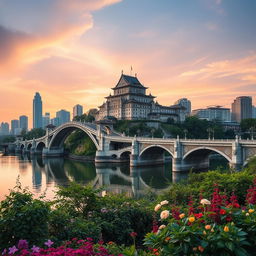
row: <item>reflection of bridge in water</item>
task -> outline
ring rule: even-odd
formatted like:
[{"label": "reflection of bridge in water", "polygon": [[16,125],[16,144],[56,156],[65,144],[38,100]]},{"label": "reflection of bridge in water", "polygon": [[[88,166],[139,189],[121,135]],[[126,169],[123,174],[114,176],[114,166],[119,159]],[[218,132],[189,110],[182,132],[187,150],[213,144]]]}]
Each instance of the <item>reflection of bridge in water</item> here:
[{"label": "reflection of bridge in water", "polygon": [[166,153],[172,158],[173,167],[173,171],[179,172],[183,171],[187,171],[192,168],[199,169],[207,169],[209,166],[209,157],[211,153],[217,153],[224,157],[234,169],[239,170],[243,165],[247,163],[248,159],[256,154],[256,140],[241,140],[238,136],[233,140],[201,140],[203,139],[193,140],[181,139],[178,137],[175,139],[138,137],[128,137],[114,131],[111,126],[94,124],[90,123],[70,122],[62,125],[53,130],[46,129],[46,135],[40,138],[26,141],[17,140],[15,143],[16,151],[29,152],[32,154],[40,154],[45,157],[56,156],[62,156],[64,153],[64,143],[66,138],[75,130],[80,130],[86,133],[95,145],[96,149],[95,163],[99,163],[129,161],[131,167],[156,164],[165,162]]},{"label": "reflection of bridge in water", "polygon": [[[30,159],[29,155],[24,155],[19,157],[21,157],[25,160],[27,159],[31,161],[32,169],[32,180],[34,188],[39,192],[42,185],[42,174],[44,173],[46,180],[46,184],[50,184],[65,185],[72,181],[91,184],[95,188],[104,187],[104,190],[115,193],[125,193],[134,197],[139,197],[143,195],[148,191],[151,191],[155,193],[159,193],[168,190],[170,183],[164,175],[160,179],[161,186],[157,188],[152,187],[146,176],[147,172],[147,168],[132,167],[128,173],[129,166],[125,165],[110,165],[112,164],[104,165],[96,165],[94,169],[90,165],[86,170],[85,163],[72,161],[62,158],[51,158],[33,157]],[[170,169],[165,169],[167,166],[154,167],[156,173],[170,173]],[[184,178],[184,174],[172,172],[172,182],[177,182],[179,179]],[[157,178],[159,179],[159,174]],[[80,176],[77,174],[80,173]]]}]

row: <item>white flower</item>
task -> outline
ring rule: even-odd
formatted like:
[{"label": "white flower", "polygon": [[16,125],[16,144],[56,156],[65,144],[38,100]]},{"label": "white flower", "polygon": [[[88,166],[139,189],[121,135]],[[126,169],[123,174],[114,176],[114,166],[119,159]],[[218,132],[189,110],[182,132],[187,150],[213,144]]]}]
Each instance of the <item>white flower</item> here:
[{"label": "white flower", "polygon": [[157,204],[154,209],[155,212],[156,210],[156,212],[161,208],[161,204]]},{"label": "white flower", "polygon": [[161,212],[160,217],[161,219],[165,219],[169,217],[170,214],[168,210],[165,210]]},{"label": "white flower", "polygon": [[160,202],[160,205],[165,205],[169,203],[167,200],[163,200],[165,201]]},{"label": "white flower", "polygon": [[201,204],[206,205],[210,205],[212,203],[210,201],[206,199],[202,199],[200,202]]},{"label": "white flower", "polygon": [[163,229],[167,226],[165,225],[161,225],[159,228],[159,230]]}]

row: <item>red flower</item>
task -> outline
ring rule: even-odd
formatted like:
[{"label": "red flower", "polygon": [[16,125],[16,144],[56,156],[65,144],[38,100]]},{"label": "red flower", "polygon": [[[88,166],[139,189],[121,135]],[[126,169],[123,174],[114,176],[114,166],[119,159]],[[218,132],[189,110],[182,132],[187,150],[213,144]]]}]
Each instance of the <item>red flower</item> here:
[{"label": "red flower", "polygon": [[135,232],[131,232],[130,235],[132,237],[136,237],[137,235],[137,233]]},{"label": "red flower", "polygon": [[226,219],[227,222],[231,222],[232,221],[232,217],[231,216],[227,216]]},{"label": "red flower", "polygon": [[220,209],[219,213],[222,215],[226,214],[226,210],[222,209]]},{"label": "red flower", "polygon": [[202,213],[197,213],[199,214],[194,214],[194,216],[198,219],[204,216],[203,215]]}]

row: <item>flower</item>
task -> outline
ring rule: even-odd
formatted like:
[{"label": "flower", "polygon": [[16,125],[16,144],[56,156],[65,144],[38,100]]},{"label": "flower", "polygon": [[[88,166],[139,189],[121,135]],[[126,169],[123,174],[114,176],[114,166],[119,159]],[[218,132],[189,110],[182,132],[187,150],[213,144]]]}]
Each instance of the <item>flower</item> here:
[{"label": "flower", "polygon": [[156,210],[156,212],[161,208],[161,204],[157,204],[154,209],[155,212]]},{"label": "flower", "polygon": [[212,227],[211,232],[214,232],[214,229]]},{"label": "flower", "polygon": [[202,215],[204,214],[200,213],[196,214],[195,212],[194,216],[198,219],[204,216]]},{"label": "flower", "polygon": [[179,218],[182,219],[185,217],[185,214],[183,213],[179,215]]},{"label": "flower", "polygon": [[249,209],[248,211],[249,213],[253,213],[254,211],[254,209]]},{"label": "flower", "polygon": [[136,232],[132,232],[131,231],[130,236],[134,238],[135,236],[136,238],[137,234]]},{"label": "flower", "polygon": [[201,199],[200,203],[204,205],[210,205],[211,203],[209,200],[205,199]]},{"label": "flower", "polygon": [[165,225],[161,225],[159,228],[159,230],[163,229],[167,226]]},{"label": "flower", "polygon": [[205,251],[203,250],[205,249],[201,246],[198,246],[198,250],[201,252]]},{"label": "flower", "polygon": [[207,234],[205,230],[204,229],[203,233],[205,236]]},{"label": "flower", "polygon": [[227,226],[225,226],[223,230],[225,231],[223,232],[229,232],[229,227]]},{"label": "flower", "polygon": [[21,238],[18,242],[17,248],[18,247],[20,249],[27,249],[28,248],[28,244],[27,240],[22,240]]},{"label": "flower", "polygon": [[169,203],[169,201],[165,200],[161,202],[160,203],[161,207],[163,205],[165,205]]},{"label": "flower", "polygon": [[205,225],[205,229],[208,230],[212,229],[211,228],[211,225]]},{"label": "flower", "polygon": [[249,213],[244,214],[247,216],[249,216]]},{"label": "flower", "polygon": [[19,250],[15,247],[17,246],[12,246],[14,247],[10,247],[9,250],[9,254],[13,254]]},{"label": "flower", "polygon": [[40,250],[40,248],[34,245],[33,246],[31,249],[33,253],[38,253]]},{"label": "flower", "polygon": [[222,215],[226,214],[226,210],[222,209],[220,209],[219,213]]},{"label": "flower", "polygon": [[189,222],[192,223],[195,221],[195,217],[192,216],[188,218]]},{"label": "flower", "polygon": [[165,219],[169,217],[170,213],[168,210],[165,210],[161,212],[160,217],[161,219]]},{"label": "flower", "polygon": [[44,244],[50,248],[54,242],[53,242],[50,240],[48,240],[48,241],[44,243]]},{"label": "flower", "polygon": [[171,238],[169,236],[165,238],[165,242],[168,242]]}]

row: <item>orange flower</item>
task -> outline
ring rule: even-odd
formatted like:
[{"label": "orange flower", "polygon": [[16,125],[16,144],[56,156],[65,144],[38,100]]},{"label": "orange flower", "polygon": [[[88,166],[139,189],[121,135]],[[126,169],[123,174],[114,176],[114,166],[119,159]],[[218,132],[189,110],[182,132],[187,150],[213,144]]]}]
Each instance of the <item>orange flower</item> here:
[{"label": "orange flower", "polygon": [[183,213],[179,215],[179,218],[182,219],[185,217],[185,214]]},{"label": "orange flower", "polygon": [[170,237],[166,237],[165,240],[165,242],[168,242],[171,238]]},{"label": "orange flower", "polygon": [[229,227],[227,226],[224,227],[224,232],[229,232]]},{"label": "orange flower", "polygon": [[195,221],[195,217],[192,216],[188,218],[189,222],[192,223]]},{"label": "orange flower", "polygon": [[205,228],[206,230],[210,230],[211,229],[211,225],[206,225]]},{"label": "orange flower", "polygon": [[249,209],[248,211],[249,213],[253,213],[254,211],[254,209]]}]

